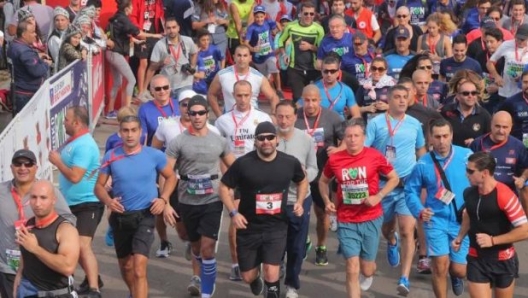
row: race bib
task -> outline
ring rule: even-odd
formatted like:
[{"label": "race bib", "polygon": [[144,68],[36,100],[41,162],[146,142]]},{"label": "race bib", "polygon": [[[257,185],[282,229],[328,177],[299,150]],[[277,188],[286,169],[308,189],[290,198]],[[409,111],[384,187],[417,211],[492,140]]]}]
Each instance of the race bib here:
[{"label": "race bib", "polygon": [[210,194],[214,192],[211,177],[209,174],[205,174],[207,175],[187,175],[188,179],[187,184],[187,191],[189,194],[198,195]]},{"label": "race bib", "polygon": [[317,148],[315,149],[324,147],[324,128],[318,128],[313,132],[312,137],[314,141],[316,147]]},{"label": "race bib", "polygon": [[261,56],[265,56],[271,53],[272,52],[271,45],[269,42],[267,42],[260,45],[260,49],[258,54]]},{"label": "race bib", "polygon": [[346,205],[358,205],[362,204],[365,199],[369,197],[369,192],[367,184],[341,184],[341,187],[343,199],[343,203]]},{"label": "race bib", "polygon": [[282,203],[283,195],[282,193],[276,193],[272,194],[256,194],[256,215],[273,215],[281,213],[281,207]]},{"label": "race bib", "polygon": [[386,158],[390,161],[394,161],[392,160],[396,159],[396,148],[393,146],[387,145],[386,148],[385,154]]},{"label": "race bib", "polygon": [[10,268],[16,272],[18,270],[20,262],[21,252],[18,250],[16,250],[6,249],[6,252],[7,264]]},{"label": "race bib", "polygon": [[525,147],[528,148],[528,133],[523,133],[522,140]]},{"label": "race bib", "polygon": [[435,196],[435,198],[443,202],[444,204],[449,205],[454,198],[455,196],[452,192],[448,190],[443,187],[441,187],[437,192]]},{"label": "race bib", "polygon": [[524,68],[524,64],[521,63],[521,64],[513,62],[508,62],[505,68],[506,70],[506,74],[513,78],[516,78],[522,74]]},{"label": "race bib", "polygon": [[143,30],[146,32],[150,31],[151,29],[152,24],[150,20],[146,20],[143,25]]}]

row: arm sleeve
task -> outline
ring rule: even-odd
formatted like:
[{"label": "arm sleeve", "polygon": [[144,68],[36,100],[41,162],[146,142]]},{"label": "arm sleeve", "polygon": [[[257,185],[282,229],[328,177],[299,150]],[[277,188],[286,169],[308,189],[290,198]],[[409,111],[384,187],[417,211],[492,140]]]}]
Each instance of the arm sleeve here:
[{"label": "arm sleeve", "polygon": [[150,56],[150,61],[155,63],[159,62],[164,58],[164,54],[168,52],[167,51],[166,46],[164,40],[166,39],[161,39],[160,41],[156,42],[156,43],[152,51],[151,58]]},{"label": "arm sleeve", "polygon": [[425,146],[425,139],[422,127],[420,123],[418,121],[417,124],[417,134],[416,149],[419,149]]},{"label": "arm sleeve", "polygon": [[376,18],[376,15],[374,14],[372,14],[371,21],[370,20],[372,30],[375,31],[379,30],[380,28],[379,24]]},{"label": "arm sleeve", "polygon": [[226,138],[219,136],[220,137],[223,149],[222,154],[221,152],[220,158],[224,157],[230,153],[231,153],[230,148],[229,150],[229,145]]},{"label": "arm sleeve", "polygon": [[164,131],[166,130],[165,125],[165,121],[162,121],[156,130],[154,136],[159,140],[165,144],[166,144],[166,141]]},{"label": "arm sleeve", "polygon": [[148,118],[145,110],[145,106],[141,106],[138,112],[138,117],[140,118],[141,126],[143,132],[148,132],[147,121]]},{"label": "arm sleeve", "polygon": [[439,74],[443,76],[444,77],[446,76],[445,61],[447,60],[443,59],[442,59],[440,63]]},{"label": "arm sleeve", "polygon": [[325,35],[324,30],[322,27],[322,26],[319,25],[317,28],[318,35],[315,42],[315,46],[320,46],[323,39]]},{"label": "arm sleeve", "polygon": [[323,172],[324,176],[328,178],[333,178],[335,176],[333,171],[332,168],[332,164],[331,160],[333,160],[330,158],[325,165],[322,172]]},{"label": "arm sleeve", "polygon": [[415,166],[405,182],[404,191],[406,194],[405,198],[407,206],[414,217],[418,218],[420,213],[424,208],[424,207],[420,199],[422,187],[422,169],[424,165],[423,161],[419,161]]},{"label": "arm sleeve", "polygon": [[326,55],[324,47],[322,46],[324,43],[325,39],[323,39],[322,45],[319,47],[318,48],[316,56],[317,59],[321,59],[322,61]]}]

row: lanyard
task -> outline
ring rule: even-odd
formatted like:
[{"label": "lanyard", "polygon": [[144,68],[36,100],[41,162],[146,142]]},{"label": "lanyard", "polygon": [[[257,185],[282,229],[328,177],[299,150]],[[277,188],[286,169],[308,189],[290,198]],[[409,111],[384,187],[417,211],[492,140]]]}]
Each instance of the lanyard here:
[{"label": "lanyard", "polygon": [[[51,214],[44,218],[40,220],[39,221],[36,217],[35,220],[35,227],[41,229],[48,226],[48,225],[52,223],[57,219],[59,215],[54,211]],[[27,228],[29,228],[28,226]]]},{"label": "lanyard", "polygon": [[369,66],[367,61],[363,57],[355,56],[359,58],[359,60],[360,58],[364,67],[364,79],[370,78],[369,77],[369,72],[368,70]]},{"label": "lanyard", "polygon": [[[442,168],[444,171],[445,172],[448,166],[452,160],[454,155],[454,151],[455,149],[456,148],[452,147],[451,152],[449,156],[442,167]],[[435,175],[437,179],[437,185],[438,189],[440,189],[440,185],[443,183],[438,169],[436,165],[434,165],[435,171]]]},{"label": "lanyard", "polygon": [[[163,107],[156,102],[154,99],[153,102],[156,107],[163,117],[163,118],[167,118],[168,117],[164,110],[163,111]],[[171,109],[171,116],[176,116],[174,110],[174,106],[172,100],[173,99],[169,99],[169,105]]]},{"label": "lanyard", "polygon": [[[117,148],[117,147],[112,150],[110,156],[109,160],[100,166],[99,170],[100,170],[111,165],[113,163],[120,160],[130,156],[135,155],[141,152],[142,146],[139,146],[137,149],[132,152],[128,154],[125,153],[121,155],[117,156],[115,155],[115,151]],[[96,170],[95,170],[91,173],[90,178],[98,171]]]},{"label": "lanyard", "polygon": [[338,95],[334,98],[336,99],[332,99],[329,93],[329,91],[326,85],[323,80],[323,86],[327,99],[330,103],[329,110],[333,110],[334,107],[337,102],[340,98],[342,93],[343,87],[342,83],[340,82],[336,82],[339,84],[340,88]]},{"label": "lanyard", "polygon": [[424,95],[422,99],[422,102],[420,103],[420,100],[417,94],[415,102],[416,103],[421,104],[425,107],[427,107],[428,100],[427,99],[427,95]]},{"label": "lanyard", "polygon": [[393,138],[395,134],[403,122],[406,116],[405,114],[402,119],[398,121],[398,122],[394,128],[393,130],[391,124],[389,117],[389,114],[387,113],[386,112],[385,116],[389,134],[391,143],[392,146],[393,142]]},{"label": "lanyard", "polygon": [[242,126],[245,121],[249,118],[251,111],[251,106],[250,109],[242,119],[237,123],[234,112],[235,110],[234,108],[231,113],[232,114],[232,118],[235,125],[234,136],[234,141],[238,140],[236,138],[238,128]]},{"label": "lanyard", "polygon": [[88,129],[84,129],[79,132],[79,133],[74,135],[67,139],[65,143],[58,148],[57,151],[62,151],[66,146],[82,136],[89,133],[89,131]]},{"label": "lanyard", "polygon": [[13,198],[15,204],[17,208],[19,219],[20,220],[25,220],[24,204],[22,203],[22,199],[16,190],[16,189],[13,184],[11,188],[11,194]]},{"label": "lanyard", "polygon": [[518,53],[518,48],[519,50],[517,42],[515,40],[515,46],[514,50],[515,54],[515,58],[516,62],[522,62],[522,59],[525,53],[526,53],[526,49],[524,47],[520,59]]},{"label": "lanyard", "polygon": [[177,51],[177,53],[174,53],[174,49],[173,48],[178,45],[175,45],[171,43],[168,47],[171,54],[175,60],[175,64],[177,64],[181,53],[182,51],[181,46],[178,46]]},{"label": "lanyard", "polygon": [[497,148],[501,147],[502,146],[507,143],[508,139],[500,143],[494,145],[489,148],[485,148],[483,142],[486,137],[490,136],[490,133],[488,133],[482,137],[480,141],[481,150],[485,152],[490,152]]},{"label": "lanyard", "polygon": [[320,118],[322,113],[321,109],[318,114],[314,124],[313,129],[310,128],[306,113],[303,110],[304,119],[307,132],[312,137],[318,127]]},{"label": "lanyard", "polygon": [[[237,66],[233,66],[235,77],[237,82],[240,81],[236,67]],[[250,69],[247,74],[243,77],[243,80],[246,80],[246,82],[250,74]]]},{"label": "lanyard", "polygon": [[429,49],[432,54],[436,54],[436,50],[435,52],[436,46],[439,40],[436,41],[436,43],[433,39],[434,37],[432,38],[428,33],[428,39],[427,37],[428,41]]}]

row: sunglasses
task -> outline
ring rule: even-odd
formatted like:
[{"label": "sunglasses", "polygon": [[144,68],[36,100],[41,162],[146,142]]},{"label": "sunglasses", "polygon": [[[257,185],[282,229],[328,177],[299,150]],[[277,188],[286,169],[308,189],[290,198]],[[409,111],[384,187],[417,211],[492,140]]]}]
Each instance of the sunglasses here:
[{"label": "sunglasses", "polygon": [[180,106],[183,107],[188,107],[188,102],[184,102],[186,103],[180,103]]},{"label": "sunglasses", "polygon": [[499,21],[501,19],[499,18],[491,18],[495,21]]},{"label": "sunglasses", "polygon": [[256,138],[257,140],[262,142],[266,140],[271,141],[275,139],[277,137],[274,135],[258,135],[260,136],[256,136]]},{"label": "sunglasses", "polygon": [[313,12],[306,12],[302,14],[305,16],[313,16],[316,14]]},{"label": "sunglasses", "polygon": [[198,116],[196,115],[202,116],[208,113],[207,110],[202,110],[200,111],[188,111],[188,115],[191,116]]},{"label": "sunglasses", "polygon": [[479,94],[479,92],[477,91],[463,91],[458,93],[464,96],[468,96],[470,95],[475,96]]},{"label": "sunglasses", "polygon": [[425,65],[427,66],[422,66],[418,67],[418,69],[425,70],[425,69],[430,70],[434,67],[431,65]]},{"label": "sunglasses", "polygon": [[325,69],[321,71],[325,74],[334,74],[338,72],[340,70],[338,69]]},{"label": "sunglasses", "polygon": [[466,173],[470,175],[475,174],[473,173],[477,170],[473,169],[470,169],[466,167]]},{"label": "sunglasses", "polygon": [[32,168],[35,164],[35,163],[30,161],[28,162],[15,161],[13,162],[12,163],[13,166],[18,168],[24,166],[26,168]]},{"label": "sunglasses", "polygon": [[397,18],[404,18],[408,17],[408,15],[397,15]]},{"label": "sunglasses", "polygon": [[354,46],[359,46],[363,45],[363,42],[354,42]]},{"label": "sunglasses", "polygon": [[371,68],[370,68],[372,72],[378,72],[376,71],[382,72],[386,70],[387,69],[383,67],[379,67],[371,66]]},{"label": "sunglasses", "polygon": [[160,86],[154,87],[154,89],[156,92],[160,92],[161,90],[165,90],[165,91],[169,89],[170,88],[169,85],[164,85],[166,86]]}]

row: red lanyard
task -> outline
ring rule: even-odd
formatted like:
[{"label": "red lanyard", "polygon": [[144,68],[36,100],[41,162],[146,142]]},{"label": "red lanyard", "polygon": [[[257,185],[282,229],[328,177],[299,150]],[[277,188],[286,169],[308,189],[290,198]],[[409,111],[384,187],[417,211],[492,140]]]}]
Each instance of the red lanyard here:
[{"label": "red lanyard", "polygon": [[59,152],[66,147],[66,146],[82,136],[89,133],[89,130],[87,129],[83,129],[83,130],[67,139],[65,143],[59,147],[57,151],[59,151]]},{"label": "red lanyard", "polygon": [[231,113],[232,114],[232,118],[235,125],[234,137],[234,141],[238,140],[236,138],[238,128],[242,126],[245,121],[249,118],[251,111],[251,107],[250,109],[242,119],[237,123],[234,112],[235,110],[234,108]]},{"label": "red lanyard", "polygon": [[526,51],[524,47],[523,50],[523,51],[519,60],[518,51],[518,45],[516,41],[515,42],[515,46],[514,50],[515,54],[515,58],[516,62],[522,62],[523,55],[527,52]]},{"label": "red lanyard", "polygon": [[[163,117],[163,118],[167,118],[167,115],[163,109],[164,108],[160,105],[154,100],[153,101],[153,102],[156,107]],[[169,105],[171,109],[171,116],[176,116],[174,110],[174,106],[172,100],[173,99],[169,99]]]},{"label": "red lanyard", "polygon": [[481,150],[485,152],[490,152],[497,148],[501,147],[502,146],[507,143],[508,139],[498,144],[496,144],[492,146],[489,148],[485,148],[483,142],[486,137],[490,136],[490,133],[488,133],[482,137],[480,141]]},{"label": "red lanyard", "polygon": [[322,113],[321,109],[318,114],[314,124],[313,129],[310,128],[307,117],[306,113],[303,110],[304,119],[307,132],[310,136],[314,136],[313,135],[318,127],[321,114],[323,114]]},{"label": "red lanyard", "polygon": [[427,95],[424,95],[422,99],[422,102],[420,103],[418,95],[416,97],[415,103],[421,104],[425,107],[427,107],[428,100],[427,99]]},{"label": "red lanyard", "polygon": [[139,146],[137,149],[132,152],[131,152],[128,154],[125,153],[116,157],[115,152],[116,148],[113,150],[112,151],[109,160],[107,161],[102,165],[101,165],[100,169],[102,169],[109,166],[113,163],[120,160],[133,155],[139,154],[143,146]]},{"label": "red lanyard", "polygon": [[[59,215],[54,211],[51,214],[44,218],[40,220],[39,221],[36,217],[35,220],[35,227],[41,229],[46,227],[57,219]],[[27,228],[29,228],[28,226]]]},{"label": "red lanyard", "polygon": [[177,53],[174,53],[174,51],[173,47],[177,46],[178,45],[170,44],[168,47],[172,56],[174,57],[175,61],[176,65],[177,64],[181,53],[181,46],[178,46]]},{"label": "red lanyard", "polygon": [[15,203],[18,212],[19,220],[25,220],[25,217],[24,206],[22,202],[22,199],[16,190],[16,189],[13,184],[11,188],[11,194]]},{"label": "red lanyard", "polygon": [[428,42],[430,53],[435,54],[436,54],[436,46],[439,40],[435,42],[434,41],[428,33]]},{"label": "red lanyard", "polygon": [[327,99],[330,103],[329,110],[333,110],[334,107],[337,102],[340,98],[342,93],[343,87],[341,83],[342,82],[336,82],[339,84],[340,88],[340,90],[337,96],[333,100],[331,97],[324,81],[322,82],[326,97],[327,97]]},{"label": "red lanyard", "polygon": [[[235,77],[237,82],[241,80],[240,79],[238,75],[238,73],[236,69],[236,66],[233,66]],[[250,73],[250,70],[248,70],[248,73],[243,77],[244,78],[242,79],[247,81],[248,78]]]},{"label": "red lanyard", "polygon": [[393,130],[391,124],[389,117],[389,115],[387,112],[385,115],[386,117],[386,121],[390,138],[391,140],[391,145],[393,142],[393,138],[395,134],[403,122],[406,116],[405,114],[402,119],[398,121],[398,122],[394,128]]},{"label": "red lanyard", "polygon": [[[450,155],[442,167],[445,173],[445,171],[452,160],[454,155],[454,151],[455,149],[456,148],[452,147]],[[435,175],[437,179],[437,186],[439,190],[440,188],[441,183],[443,183],[438,169],[436,165],[434,165],[435,171]]]}]

